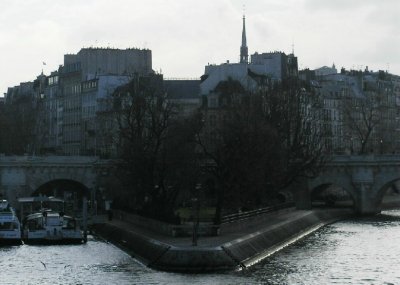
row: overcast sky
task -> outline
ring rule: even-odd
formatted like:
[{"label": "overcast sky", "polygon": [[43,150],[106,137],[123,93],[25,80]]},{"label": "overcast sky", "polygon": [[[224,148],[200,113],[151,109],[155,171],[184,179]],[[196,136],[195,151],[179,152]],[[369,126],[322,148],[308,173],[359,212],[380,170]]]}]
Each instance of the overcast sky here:
[{"label": "overcast sky", "polygon": [[33,80],[43,70],[48,74],[62,64],[64,53],[76,53],[83,47],[107,47],[122,48],[134,47],[151,49],[153,56],[153,69],[161,72],[167,77],[191,78],[202,76],[206,63],[238,62],[240,49],[243,7],[245,3],[247,38],[249,53],[276,51],[291,52],[293,42],[300,68],[317,68],[324,65],[359,69],[368,66],[370,70],[382,69],[400,75],[400,39],[399,35],[400,21],[400,0],[200,0],[39,0],[0,0],[0,94],[6,92],[8,86],[16,85],[20,82]]}]

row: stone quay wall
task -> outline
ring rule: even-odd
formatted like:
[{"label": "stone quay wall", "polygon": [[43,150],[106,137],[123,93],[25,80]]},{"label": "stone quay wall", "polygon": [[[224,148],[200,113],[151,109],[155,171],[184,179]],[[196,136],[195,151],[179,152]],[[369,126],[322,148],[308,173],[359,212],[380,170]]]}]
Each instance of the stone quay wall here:
[{"label": "stone quay wall", "polygon": [[298,211],[289,219],[280,222],[266,228],[261,227],[252,233],[239,238],[223,243],[218,243],[218,238],[212,246],[179,246],[179,237],[170,243],[158,241],[156,237],[150,237],[135,233],[134,229],[121,228],[111,223],[98,224],[94,226],[95,233],[119,245],[148,266],[159,270],[181,272],[204,272],[239,269],[248,267],[270,255],[287,245],[327,224],[353,216],[353,211],[349,209],[305,211]]}]

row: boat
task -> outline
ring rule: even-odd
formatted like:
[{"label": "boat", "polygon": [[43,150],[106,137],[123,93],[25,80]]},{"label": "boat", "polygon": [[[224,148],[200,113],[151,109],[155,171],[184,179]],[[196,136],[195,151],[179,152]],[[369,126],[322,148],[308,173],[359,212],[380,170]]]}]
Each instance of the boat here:
[{"label": "boat", "polygon": [[[26,243],[63,244],[80,243],[84,242],[84,235],[80,228],[78,220],[71,216],[66,215],[60,207],[60,205],[63,205],[63,200],[51,197],[43,197],[41,196],[37,197],[19,198],[20,205],[29,204],[31,209],[38,208],[34,206],[40,204],[40,209],[26,215],[23,219],[22,236],[22,240]],[[21,205],[21,212],[25,213],[23,208],[27,208]],[[57,205],[57,207],[51,207],[52,204]]]},{"label": "boat", "polygon": [[7,200],[0,200],[0,244],[15,244],[17,245],[22,243],[21,238],[21,228],[19,220],[14,209],[10,205]]},{"label": "boat", "polygon": [[46,211],[31,214],[25,217],[23,224],[22,238],[25,243],[83,243],[83,236],[82,231],[78,228],[78,224],[76,219],[70,216],[66,216],[61,212],[56,212],[45,210]]}]

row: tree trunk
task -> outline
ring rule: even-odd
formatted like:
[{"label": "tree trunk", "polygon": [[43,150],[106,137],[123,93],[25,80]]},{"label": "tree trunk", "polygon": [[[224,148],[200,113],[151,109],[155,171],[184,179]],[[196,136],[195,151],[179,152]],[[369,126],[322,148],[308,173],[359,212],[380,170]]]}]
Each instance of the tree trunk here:
[{"label": "tree trunk", "polygon": [[224,197],[224,190],[223,186],[217,188],[217,200],[214,219],[214,224],[216,225],[220,225],[222,216],[222,212]]}]

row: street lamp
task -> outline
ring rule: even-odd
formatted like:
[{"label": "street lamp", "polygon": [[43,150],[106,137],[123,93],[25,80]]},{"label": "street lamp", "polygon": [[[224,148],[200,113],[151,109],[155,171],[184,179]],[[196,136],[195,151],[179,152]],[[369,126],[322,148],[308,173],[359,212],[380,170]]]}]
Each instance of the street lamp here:
[{"label": "street lamp", "polygon": [[200,206],[199,199],[201,187],[201,184],[198,183],[195,188],[196,191],[195,192],[196,197],[195,197],[192,199],[192,203],[193,211],[195,210],[195,215],[193,215],[193,223],[192,242],[192,246],[197,246],[198,235],[199,223],[199,211]]},{"label": "street lamp", "polygon": [[361,140],[361,149],[360,153],[363,154],[364,154],[364,140]]},{"label": "street lamp", "polygon": [[381,138],[380,143],[380,153],[383,154],[383,141]]},{"label": "street lamp", "polygon": [[352,137],[350,138],[351,142],[351,154],[352,156],[354,151],[353,138]]}]

